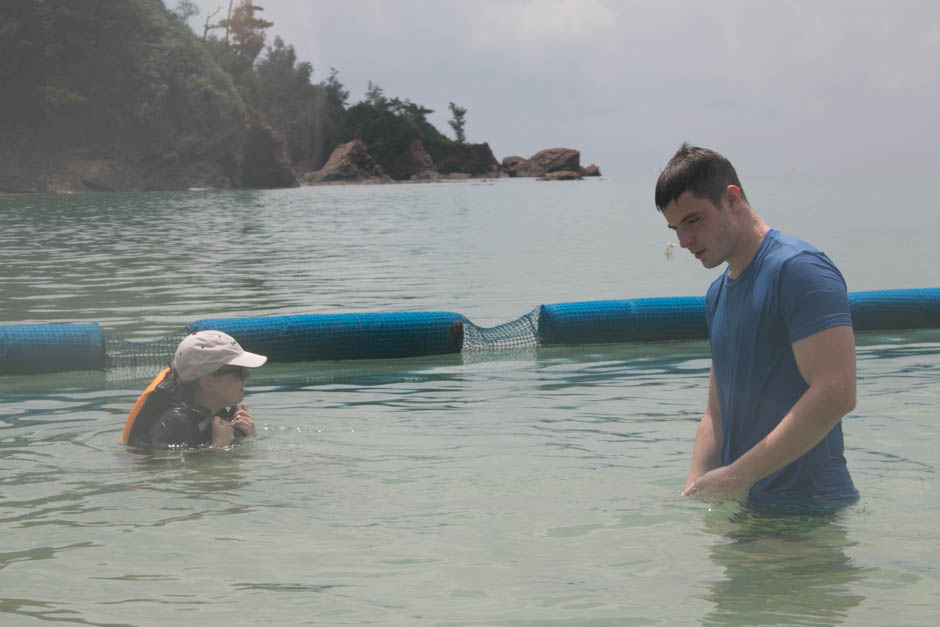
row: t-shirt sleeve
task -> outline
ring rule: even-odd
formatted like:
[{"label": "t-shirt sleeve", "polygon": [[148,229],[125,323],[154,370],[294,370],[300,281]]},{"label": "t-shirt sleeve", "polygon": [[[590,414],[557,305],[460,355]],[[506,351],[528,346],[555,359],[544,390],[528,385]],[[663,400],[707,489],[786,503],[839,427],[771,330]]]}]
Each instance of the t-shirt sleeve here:
[{"label": "t-shirt sleeve", "polygon": [[791,343],[823,330],[837,326],[852,326],[852,321],[845,281],[836,266],[823,253],[804,252],[788,260],[781,269],[779,291],[781,309]]}]

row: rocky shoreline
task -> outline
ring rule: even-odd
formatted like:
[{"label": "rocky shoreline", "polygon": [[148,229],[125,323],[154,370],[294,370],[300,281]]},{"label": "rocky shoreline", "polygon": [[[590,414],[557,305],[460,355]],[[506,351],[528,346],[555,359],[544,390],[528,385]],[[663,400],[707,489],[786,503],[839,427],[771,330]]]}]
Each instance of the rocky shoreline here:
[{"label": "rocky shoreline", "polygon": [[297,173],[300,185],[321,185],[351,183],[364,184],[382,184],[403,182],[462,180],[476,178],[500,178],[531,177],[540,180],[579,180],[585,177],[602,176],[599,168],[595,163],[583,168],[580,164],[580,151],[567,148],[551,148],[540,151],[528,159],[518,156],[508,156],[498,163],[487,143],[458,145],[436,159],[426,151],[422,141],[417,138],[411,142],[403,160],[411,172],[406,179],[396,179],[389,176],[368,152],[368,147],[359,139],[342,144],[335,149],[324,166],[320,169]]},{"label": "rocky shoreline", "polygon": [[288,157],[286,143],[268,124],[257,118],[247,117],[241,123],[198,132],[181,133],[134,142],[103,139],[84,146],[56,145],[57,141],[35,129],[23,129],[17,133],[0,133],[0,193],[70,193],[128,191],[167,191],[197,188],[282,188],[299,186]]},{"label": "rocky shoreline", "polygon": [[187,190],[195,188],[226,189],[257,189],[340,184],[378,184],[525,177],[548,181],[572,180],[601,175],[597,165],[580,166],[580,151],[568,148],[552,148],[543,150],[528,158],[513,155],[497,162],[488,144],[444,144],[427,149],[421,139],[412,140],[405,151],[394,160],[395,176],[385,171],[369,152],[368,146],[360,139],[338,145],[323,166],[314,170],[302,164],[292,165],[288,157],[286,143],[273,129],[261,120],[246,118],[239,126],[201,135],[180,135],[132,145],[103,144],[65,149],[45,146],[25,134],[0,142],[0,193],[9,194]]}]

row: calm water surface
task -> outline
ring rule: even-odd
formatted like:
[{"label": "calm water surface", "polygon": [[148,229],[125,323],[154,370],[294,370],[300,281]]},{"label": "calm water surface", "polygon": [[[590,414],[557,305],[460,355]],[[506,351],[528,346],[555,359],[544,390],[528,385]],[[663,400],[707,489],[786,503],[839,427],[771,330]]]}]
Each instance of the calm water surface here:
[{"label": "calm water surface", "polygon": [[[848,460],[863,499],[856,505],[830,517],[774,516],[679,497],[707,384],[707,346],[704,342],[598,346],[400,360],[267,365],[249,383],[248,403],[259,423],[259,438],[233,451],[152,458],[130,454],[116,444],[125,416],[146,379],[119,373],[81,373],[0,379],[0,623],[125,625],[206,624],[675,625],[933,625],[940,610],[940,487],[936,484],[940,458],[940,331],[913,331],[859,336],[859,406],[845,421]],[[129,340],[155,339],[200,318],[298,313],[449,310],[487,327],[513,319],[542,303],[648,296],[699,295],[714,276],[684,251],[664,255],[670,235],[651,203],[653,179],[606,179],[569,184],[508,181],[423,185],[331,187],[259,192],[201,191],[175,194],[0,197],[0,323],[95,322]],[[923,181],[766,179],[749,183],[749,198],[771,224],[824,248],[842,269],[852,290],[940,286],[939,213],[918,199],[933,197]]]}]

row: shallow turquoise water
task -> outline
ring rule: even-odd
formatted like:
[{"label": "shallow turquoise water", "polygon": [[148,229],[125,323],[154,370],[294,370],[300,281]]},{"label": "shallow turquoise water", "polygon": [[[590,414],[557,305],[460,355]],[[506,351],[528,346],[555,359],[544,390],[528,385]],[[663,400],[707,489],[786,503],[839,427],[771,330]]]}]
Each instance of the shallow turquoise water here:
[{"label": "shallow turquoise water", "polygon": [[[17,626],[50,621],[118,625],[187,623],[532,625],[767,624],[929,625],[940,607],[939,454],[940,331],[915,331],[859,336],[859,406],[845,421],[847,458],[863,499],[834,517],[772,517],[678,497],[707,383],[707,345],[703,342],[578,347],[401,360],[268,365],[250,380],[248,403],[262,428],[256,441],[230,452],[150,458],[129,454],[116,444],[127,411],[146,380],[122,372],[0,378],[0,622]],[[663,255],[670,236],[649,201],[652,182],[605,180],[566,185],[516,181],[235,192],[0,198],[0,323],[94,321],[128,339],[155,339],[201,317],[352,311],[454,310],[485,326],[505,322],[542,303],[611,298],[702,294],[712,275],[686,254]],[[940,217],[908,201],[879,182],[757,181],[747,192],[771,223],[815,242],[839,262],[852,290],[940,286],[940,257],[932,242]],[[890,224],[883,219],[888,196],[895,200]]]}]

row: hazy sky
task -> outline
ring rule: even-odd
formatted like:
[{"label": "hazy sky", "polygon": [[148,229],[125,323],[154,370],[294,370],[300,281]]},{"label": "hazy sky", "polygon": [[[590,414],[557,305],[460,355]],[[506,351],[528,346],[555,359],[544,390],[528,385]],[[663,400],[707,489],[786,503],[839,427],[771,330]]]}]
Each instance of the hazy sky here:
[{"label": "hazy sky", "polygon": [[[406,98],[436,111],[429,119],[442,131],[450,135],[448,101],[466,107],[466,140],[489,143],[498,160],[510,155],[530,156],[542,148],[564,146],[581,150],[582,164],[597,163],[605,175],[657,173],[683,140],[715,148],[729,157],[743,174],[825,173],[940,172],[940,1],[792,0],[626,1],[594,0],[256,0],[274,26],[268,30],[268,44],[279,35],[315,68],[314,81],[323,80],[335,66],[354,103],[362,98],[369,80],[383,88],[387,96]],[[217,7],[227,8],[228,0],[196,0],[202,13],[190,21],[200,35],[205,17]]]}]

